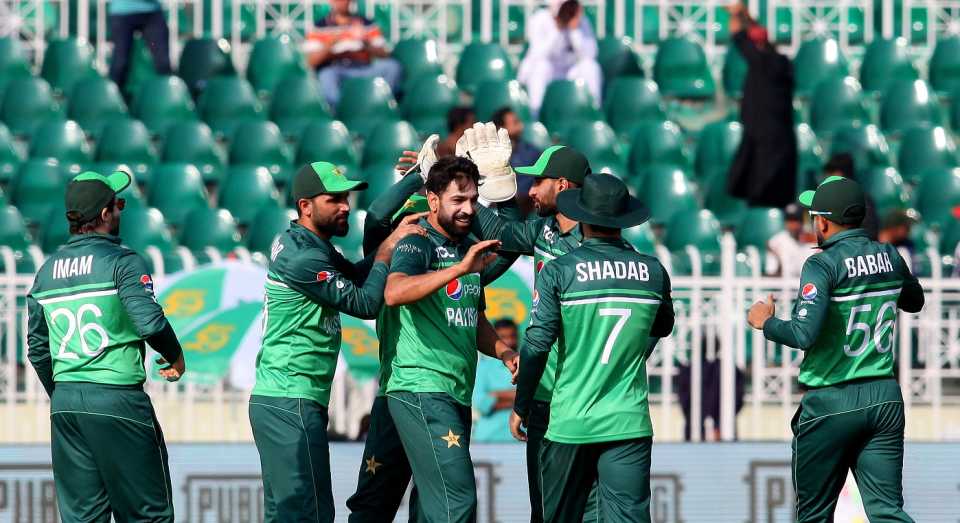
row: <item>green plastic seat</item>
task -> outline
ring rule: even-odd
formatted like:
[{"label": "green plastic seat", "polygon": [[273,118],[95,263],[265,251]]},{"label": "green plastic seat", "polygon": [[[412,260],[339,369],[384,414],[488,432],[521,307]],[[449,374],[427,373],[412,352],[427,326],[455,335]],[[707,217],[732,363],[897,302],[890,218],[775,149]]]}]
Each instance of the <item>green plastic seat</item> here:
[{"label": "green plastic seat", "polygon": [[881,217],[891,210],[908,208],[910,203],[909,191],[898,171],[892,167],[874,167],[862,171],[857,174],[857,180],[872,200],[877,211],[877,215]]},{"label": "green plastic seat", "polygon": [[30,67],[18,38],[8,36],[0,39],[0,77],[8,78],[26,76],[30,76]]},{"label": "green plastic seat", "polygon": [[880,124],[885,133],[901,133],[915,126],[923,124],[938,125],[942,123],[942,116],[938,97],[924,80],[912,80],[904,79],[892,81],[888,84],[881,101]]},{"label": "green plastic seat", "polygon": [[8,127],[11,132],[19,136],[30,135],[38,123],[61,115],[61,108],[54,100],[49,84],[41,78],[29,77],[12,78],[7,84],[0,113],[0,118]]},{"label": "green plastic seat", "polygon": [[522,138],[522,139],[534,147],[542,151],[550,147],[553,143],[548,131],[542,123],[538,122],[525,123]]},{"label": "green plastic seat", "polygon": [[418,77],[413,80],[411,89],[407,91],[400,108],[403,115],[420,133],[425,134],[424,129],[433,127],[438,120],[444,121],[449,110],[458,104],[459,96],[456,84],[448,77],[444,75],[431,75],[427,74]]},{"label": "green plastic seat", "polygon": [[726,96],[730,98],[740,98],[743,93],[743,87],[746,77],[748,69],[748,65],[736,46],[730,45],[725,53],[722,74],[722,83]]},{"label": "green plastic seat", "polygon": [[583,122],[578,125],[570,127],[565,134],[564,139],[565,144],[583,153],[588,159],[593,170],[599,171],[601,166],[606,165],[613,167],[613,171],[624,171],[622,150],[615,134],[608,124],[602,121],[595,121],[591,122]]},{"label": "green plastic seat", "polygon": [[362,165],[364,167],[379,163],[394,163],[404,150],[415,150],[420,145],[416,131],[409,123],[402,121],[388,121],[381,123],[373,129],[365,143],[363,152]]},{"label": "green plastic seat", "polygon": [[950,110],[950,118],[951,128],[955,130],[960,129],[960,103],[955,102],[960,99],[960,85],[956,86],[950,98],[950,99],[954,101],[951,105]]},{"label": "green plastic seat", "polygon": [[956,219],[953,215],[953,209],[960,205],[960,168],[953,167],[929,170],[918,184],[915,197],[915,206],[923,218],[924,223],[931,225],[937,225],[941,226]]},{"label": "green plastic seat", "polygon": [[270,119],[277,124],[285,136],[292,137],[298,137],[306,126],[315,120],[328,120],[332,119],[330,110],[320,93],[320,89],[314,76],[303,76],[293,75],[286,77],[279,81],[271,99],[270,114]]},{"label": "green plastic seat", "polygon": [[875,166],[887,166],[892,165],[888,143],[882,132],[875,125],[844,126],[836,128],[831,139],[830,154],[848,153],[853,156],[855,169],[863,169]]},{"label": "green plastic seat", "polygon": [[215,183],[219,181],[223,173],[224,160],[217,146],[212,133],[208,126],[202,122],[192,121],[184,121],[175,124],[167,129],[163,148],[162,157],[163,163],[187,163],[196,165],[202,175],[204,181],[208,183]]},{"label": "green plastic seat", "polygon": [[263,119],[261,104],[249,83],[245,79],[234,76],[220,76],[209,80],[206,87],[198,100],[197,106],[200,116],[210,127],[214,132],[224,136],[230,136],[238,125],[246,121]]},{"label": "green plastic seat", "polygon": [[442,64],[439,58],[437,41],[429,39],[410,38],[401,40],[393,47],[392,57],[400,63],[407,78],[424,75],[436,76],[442,73]]},{"label": "green plastic seat", "polygon": [[10,188],[9,194],[12,202],[17,206],[27,223],[41,223],[48,218],[51,211],[58,205],[62,206],[67,180],[60,163],[54,159],[30,159],[22,164]]},{"label": "green plastic seat", "polygon": [[860,84],[852,77],[826,77],[816,88],[810,102],[810,125],[819,134],[826,134],[832,132],[834,128],[843,125],[851,125],[869,123],[869,117],[866,109]]},{"label": "green plastic seat", "polygon": [[364,220],[366,216],[366,211],[362,209],[352,209],[349,214],[348,221],[349,228],[345,236],[332,238],[332,243],[339,248],[346,258],[351,259],[359,259],[363,257],[362,249]]},{"label": "green plastic seat", "polygon": [[346,126],[338,121],[319,121],[310,124],[304,130],[300,140],[295,162],[296,169],[300,166],[318,161],[328,161],[349,171],[359,166],[358,156]]},{"label": "green plastic seat", "polygon": [[664,107],[657,84],[652,81],[637,77],[619,77],[612,80],[607,88],[604,100],[604,113],[612,128],[622,135],[628,134],[637,126],[643,122],[652,120],[657,121],[665,119]]},{"label": "green plastic seat", "polygon": [[508,55],[505,50],[495,43],[483,43],[475,42],[467,45],[461,54],[456,70],[456,83],[464,92],[473,93],[479,84],[485,81],[507,81],[514,78],[514,72]]},{"label": "green plastic seat", "polygon": [[231,213],[224,209],[215,209],[204,207],[193,208],[185,219],[186,226],[182,228],[179,236],[181,245],[194,252],[201,252],[209,247],[225,254],[234,250],[241,245],[241,236],[237,228],[237,222]]},{"label": "green plastic seat", "polygon": [[808,124],[802,123],[797,125],[795,133],[797,145],[798,160],[797,171],[797,194],[805,190],[812,189],[816,187],[821,176],[822,167],[825,163],[823,150],[815,134]]},{"label": "green plastic seat", "polygon": [[397,105],[389,86],[383,78],[375,77],[353,77],[344,79],[341,85],[342,95],[336,112],[338,119],[342,121],[352,133],[367,136],[372,129],[381,121],[398,119]]},{"label": "green plastic seat", "polygon": [[304,76],[307,74],[303,56],[289,36],[285,34],[277,37],[269,36],[256,41],[251,52],[246,73],[247,79],[260,96],[266,96],[273,92],[278,83],[287,76],[294,75]]},{"label": "green plastic seat", "polygon": [[804,42],[800,47],[794,60],[795,95],[801,97],[809,97],[823,80],[834,77],[845,77],[849,73],[847,61],[841,52],[840,47],[836,40],[830,39],[815,39]]},{"label": "green plastic seat", "polygon": [[636,196],[644,202],[651,211],[651,223],[665,225],[669,223],[674,213],[685,210],[697,209],[698,205],[694,188],[685,172],[679,167],[666,164],[656,164],[646,168],[636,180],[627,180],[628,185]]},{"label": "green plastic seat", "polygon": [[358,209],[365,209],[380,195],[395,183],[396,177],[394,168],[396,163],[392,161],[388,163],[381,163],[369,165],[363,169],[362,179],[368,183],[368,188],[358,194],[358,205],[354,212]]},{"label": "green plastic seat", "polygon": [[264,207],[259,212],[249,227],[246,238],[246,243],[249,251],[269,254],[273,243],[278,236],[289,228],[289,223],[297,218],[295,210],[289,208],[273,207]]},{"label": "green plastic seat", "polygon": [[562,134],[567,127],[574,127],[585,121],[594,120],[601,116],[594,106],[594,101],[584,81],[560,79],[552,81],[547,87],[539,114],[540,121],[553,133]]},{"label": "green plastic seat", "polygon": [[54,252],[68,241],[70,237],[69,225],[64,208],[62,203],[53,207],[47,219],[42,222],[39,227],[39,231],[40,247],[45,254],[49,254]]},{"label": "green plastic seat", "polygon": [[628,165],[631,172],[639,172],[649,165],[660,163],[677,165],[685,168],[689,167],[690,162],[685,143],[685,139],[678,125],[669,121],[655,121],[651,120],[642,123],[636,127],[631,136],[631,145]]},{"label": "green plastic seat", "polygon": [[[182,163],[170,163],[157,165],[153,171],[151,186],[148,195],[148,203],[161,211],[169,224],[177,228],[184,226],[187,215],[194,209],[200,207],[209,207],[203,178],[198,168],[194,165]],[[196,224],[189,224],[191,228]]]},{"label": "green plastic seat", "polygon": [[958,165],[956,146],[951,134],[942,127],[919,126],[906,131],[902,138],[898,156],[898,168],[905,180],[912,183],[917,183],[924,177],[926,172],[931,169],[950,168]]},{"label": "green plastic seat", "polygon": [[278,206],[280,202],[280,197],[269,169],[265,167],[253,165],[232,165],[228,170],[219,191],[218,201],[219,207],[229,210],[240,225],[246,225],[252,222],[263,207],[268,206]]},{"label": "green plastic seat", "polygon": [[129,70],[124,84],[122,88],[125,99],[129,100],[133,100],[147,82],[158,76],[152,56],[146,43],[142,37],[135,37],[133,43],[129,60]]},{"label": "green plastic seat", "polygon": [[264,121],[251,121],[240,124],[234,132],[230,146],[229,157],[230,165],[249,165],[264,166],[275,181],[282,184],[289,180],[292,163],[292,156],[277,125],[272,122]]},{"label": "green plastic seat", "polygon": [[31,244],[31,240],[25,220],[17,208],[11,205],[0,206],[0,244],[8,247],[15,251],[23,252],[27,250]]},{"label": "green plastic seat", "polygon": [[150,133],[142,122],[130,119],[110,121],[103,129],[100,140],[97,145],[96,158],[97,162],[112,162],[129,164],[134,171],[135,177],[145,172],[158,161],[150,139]]},{"label": "green plastic seat", "polygon": [[867,46],[860,69],[860,81],[865,91],[873,93],[879,93],[884,91],[891,80],[914,80],[918,78],[918,73],[912,63],[908,42],[904,37],[894,39],[875,39]]},{"label": "green plastic seat", "polygon": [[93,66],[94,52],[90,44],[75,38],[51,40],[47,42],[40,76],[49,83],[55,92],[62,93],[70,93],[75,83],[84,78],[97,75],[96,71]]},{"label": "green plastic seat", "polygon": [[219,76],[236,74],[229,56],[230,46],[226,39],[201,38],[188,40],[181,51],[178,74],[184,81],[192,94],[196,96],[203,90],[210,79]]},{"label": "green plastic seat", "polygon": [[741,141],[743,130],[742,125],[737,122],[730,122],[718,121],[707,125],[702,130],[697,142],[695,158],[695,171],[699,177],[703,177],[716,170],[728,171]]},{"label": "green plastic seat", "polygon": [[675,213],[669,222],[664,239],[664,246],[671,251],[682,251],[688,246],[695,247],[702,252],[720,252],[720,224],[711,211],[707,210],[689,209]]},{"label": "green plastic seat", "polygon": [[[960,244],[960,220],[951,220],[942,228],[940,236],[939,249],[942,254],[952,256],[956,251],[958,244]],[[960,262],[960,260],[954,260],[954,264]]]},{"label": "green plastic seat", "polygon": [[738,247],[742,248],[748,246],[756,247],[762,253],[767,251],[767,243],[772,236],[784,230],[784,216],[782,210],[774,208],[748,207],[742,215],[740,223],[736,229],[735,235]]},{"label": "green plastic seat", "polygon": [[69,120],[49,120],[38,125],[30,141],[29,154],[30,158],[55,158],[66,164],[81,164],[91,161],[91,152],[84,132],[77,123]]},{"label": "green plastic seat", "polygon": [[478,121],[489,121],[496,111],[504,107],[510,107],[522,121],[529,121],[531,117],[528,96],[521,84],[515,80],[490,80],[479,83],[475,89],[474,108]]},{"label": "green plastic seat", "polygon": [[935,90],[942,93],[949,93],[960,86],[960,37],[954,37],[938,39],[934,52],[930,59],[928,69],[929,81]]},{"label": "green plastic seat", "polygon": [[122,214],[121,223],[123,244],[142,254],[150,247],[155,247],[163,251],[168,251],[172,250],[174,243],[166,224],[163,213],[156,208],[148,207],[140,207],[136,208],[125,208]]},{"label": "green plastic seat", "polygon": [[183,80],[175,76],[156,76],[145,82],[141,90],[135,93],[131,110],[132,114],[143,122],[153,134],[164,134],[169,127],[179,122],[196,120],[194,104],[189,91]]},{"label": "green plastic seat", "polygon": [[741,222],[742,216],[747,207],[745,200],[733,197],[727,192],[727,173],[723,171],[715,171],[707,177],[704,183],[704,203],[706,208],[713,212],[718,220],[724,228],[734,228]]},{"label": "green plastic seat", "polygon": [[691,99],[705,99],[712,98],[715,94],[716,86],[707,62],[706,56],[701,46],[694,42],[683,38],[673,37],[663,41],[658,45],[654,66],[654,78],[664,96]]},{"label": "green plastic seat", "polygon": [[8,183],[12,178],[22,161],[14,145],[14,138],[4,124],[0,124],[0,185]]},{"label": "green plastic seat", "polygon": [[637,226],[621,230],[623,238],[635,248],[638,252],[650,255],[656,255],[656,240],[649,222]]},{"label": "green plastic seat", "polygon": [[642,76],[643,72],[638,55],[633,47],[633,41],[627,37],[608,36],[598,41],[598,47],[597,60],[602,69],[605,85],[615,78],[626,76]]},{"label": "green plastic seat", "polygon": [[105,124],[113,120],[127,118],[127,107],[117,86],[109,79],[93,76],[78,81],[73,88],[68,107],[68,117],[78,123],[90,135],[98,137]]}]

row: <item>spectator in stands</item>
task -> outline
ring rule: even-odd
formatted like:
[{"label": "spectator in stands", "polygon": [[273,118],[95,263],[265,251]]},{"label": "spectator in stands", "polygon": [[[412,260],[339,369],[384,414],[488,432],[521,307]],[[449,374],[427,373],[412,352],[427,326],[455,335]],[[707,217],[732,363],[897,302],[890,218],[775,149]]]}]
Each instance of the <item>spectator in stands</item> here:
[{"label": "spectator in stands", "polygon": [[311,66],[317,69],[321,89],[329,104],[334,108],[339,101],[341,81],[347,77],[382,77],[396,94],[401,77],[402,69],[398,62],[391,58],[385,46],[386,42],[379,27],[371,20],[355,14],[351,13],[352,0],[330,0],[331,9],[328,15],[317,22],[317,30],[309,35],[305,49]]},{"label": "spectator in stands", "polygon": [[171,75],[171,68],[169,50],[169,32],[164,12],[160,0],[111,0],[108,4],[109,28],[114,47],[109,72],[110,79],[123,89],[128,75],[134,34],[138,32],[145,41],[152,56],[156,72],[160,75]]},{"label": "spectator in stands", "polygon": [[[830,157],[823,169],[823,173],[825,178],[829,176],[840,176],[856,180],[856,175],[855,164],[853,156],[848,153],[839,153]],[[865,192],[866,214],[861,226],[866,232],[869,238],[874,241],[878,241],[879,221],[873,199]]]},{"label": "spectator in stands", "polygon": [[914,249],[914,243],[911,237],[911,231],[914,224],[918,221],[916,212],[912,209],[894,209],[885,214],[878,232],[878,241],[882,243],[888,243],[900,249],[906,249],[912,256]]},{"label": "spectator in stands", "polygon": [[[509,133],[513,148],[510,160],[510,164],[513,168],[534,165],[539,158],[542,151],[531,144],[523,140],[524,124],[517,114],[509,107],[503,107],[495,112],[492,117],[493,123],[499,128],[505,128]],[[527,176],[518,176],[517,181],[518,188],[516,198],[523,214],[525,215],[532,211],[532,203],[528,195],[534,178]]]},{"label": "spectator in stands", "polygon": [[[473,406],[480,414],[473,427],[472,442],[513,442],[508,423],[513,407],[516,392],[508,373],[503,372],[503,362],[481,354],[477,367],[476,379],[472,399]],[[499,319],[492,325],[500,339],[512,349],[517,350],[519,339],[517,326],[511,319]]]},{"label": "spectator in stands", "polygon": [[[704,337],[701,344],[701,377],[700,424],[700,441],[719,441],[721,437],[720,427],[721,409],[721,356],[719,351],[720,341],[715,339],[715,354],[708,355],[707,339]],[[684,437],[686,441],[691,441],[692,391],[691,365],[687,363],[679,365],[677,378],[678,398],[684,417]],[[745,390],[745,374],[735,366],[734,399],[735,417],[743,407]]]},{"label": "spectator in stands", "polygon": [[576,0],[550,0],[549,7],[535,11],[527,21],[526,36],[529,47],[518,69],[518,79],[526,88],[530,97],[531,107],[536,116],[539,112],[547,87],[551,81],[558,79],[583,80],[597,105],[601,102],[602,71],[596,59],[598,50],[597,42],[590,23],[583,14],[582,5]]},{"label": "spectator in stands", "polygon": [[766,275],[799,278],[806,259],[814,253],[813,249],[816,245],[816,236],[804,230],[804,219],[806,212],[796,203],[791,203],[784,208],[784,219],[785,229],[771,237],[767,242],[768,254],[765,269]]},{"label": "spectator in stands", "polygon": [[744,83],[740,112],[743,129],[743,137],[729,172],[728,190],[731,195],[745,199],[752,206],[782,208],[795,200],[797,161],[797,148],[793,117],[793,69],[790,60],[775,49],[768,40],[766,30],[751,19],[744,6],[738,2],[730,5],[730,28],[734,44],[747,63],[747,73]]},{"label": "spectator in stands", "polygon": [[467,129],[473,126],[476,121],[474,110],[472,108],[464,106],[460,106],[449,109],[447,116],[447,124],[448,134],[446,138],[437,145],[436,152],[438,157],[454,155],[456,148],[456,143]]}]

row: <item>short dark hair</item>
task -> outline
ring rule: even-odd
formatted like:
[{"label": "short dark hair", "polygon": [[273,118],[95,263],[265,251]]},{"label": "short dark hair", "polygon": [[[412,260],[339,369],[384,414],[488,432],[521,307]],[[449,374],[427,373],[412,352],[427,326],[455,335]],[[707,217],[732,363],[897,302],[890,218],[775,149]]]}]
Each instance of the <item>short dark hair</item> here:
[{"label": "short dark hair", "polygon": [[[69,232],[71,235],[84,234],[88,233],[103,224],[102,214],[102,210],[93,218],[83,222],[79,221],[80,213],[73,211],[66,213],[69,226]],[[116,203],[116,198],[113,198],[105,208],[108,212],[112,212]]]},{"label": "short dark hair", "polygon": [[580,7],[580,4],[578,0],[566,0],[559,7],[556,18],[562,22],[566,23],[573,19]]},{"label": "short dark hair", "polygon": [[491,117],[491,121],[499,128],[504,127],[507,114],[516,113],[510,106],[503,106],[495,111]]},{"label": "short dark hair", "polygon": [[448,132],[453,132],[458,128],[468,123],[475,115],[473,108],[465,106],[458,106],[450,109],[447,114],[447,128]]},{"label": "short dark hair", "polygon": [[518,327],[516,323],[512,319],[508,318],[503,318],[496,320],[493,324],[494,329],[497,330],[504,328],[510,328],[517,329]]},{"label": "short dark hair", "polygon": [[852,179],[854,178],[854,160],[851,154],[847,153],[839,153],[831,156],[823,168],[823,173],[840,173],[841,176]]},{"label": "short dark hair", "polygon": [[427,192],[432,192],[439,195],[445,191],[451,182],[456,181],[459,183],[464,180],[469,180],[476,186],[479,181],[479,174],[477,166],[471,161],[465,158],[454,156],[446,156],[440,158],[431,168],[425,183],[425,188]]}]

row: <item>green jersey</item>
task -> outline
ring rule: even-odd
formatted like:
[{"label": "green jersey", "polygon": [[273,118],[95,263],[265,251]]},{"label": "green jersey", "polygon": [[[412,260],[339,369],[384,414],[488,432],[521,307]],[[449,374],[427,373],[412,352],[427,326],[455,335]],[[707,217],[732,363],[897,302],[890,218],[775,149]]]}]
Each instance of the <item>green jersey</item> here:
[{"label": "green jersey", "polygon": [[[579,247],[583,239],[582,234],[578,225],[567,231],[562,231],[556,216],[518,221],[505,220],[488,209],[478,209],[475,232],[482,239],[499,239],[502,243],[502,251],[534,256],[535,283],[547,263]],[[535,399],[539,401],[550,402],[552,397],[556,375],[557,361],[556,351],[552,351],[548,359],[546,369],[536,391]]]},{"label": "green jersey", "polygon": [[381,262],[373,262],[372,256],[355,265],[345,259],[330,243],[294,221],[290,228],[279,237],[272,250],[265,288],[264,317],[264,331],[261,349],[256,359],[256,381],[253,394],[266,396],[309,399],[327,406],[341,343],[340,312],[368,320],[376,316],[382,305],[387,265]]},{"label": "green jersey", "polygon": [[[154,295],[153,280],[142,257],[133,251],[120,245],[120,238],[108,235],[86,234],[71,237],[69,242],[48,258],[36,275],[33,287],[27,297],[28,317],[28,345],[29,357],[47,391],[52,392],[55,382],[87,382],[117,385],[142,384],[146,378],[144,366],[144,340],[165,331],[169,325]],[[180,357],[178,347],[170,357]]]},{"label": "green jersey", "polygon": [[771,318],[763,325],[764,336],[772,341],[805,350],[799,377],[800,383],[808,387],[828,386],[856,379],[893,376],[895,329],[898,308],[910,312],[917,312],[922,308],[924,300],[922,288],[894,247],[869,240],[863,229],[852,229],[835,235],[822,245],[822,251],[810,257],[803,267],[799,294],[789,321]]},{"label": "green jersey", "polygon": [[540,274],[534,296],[535,306],[522,350],[515,411],[525,420],[550,353],[557,352],[557,374],[546,437],[551,441],[574,444],[624,440],[653,435],[648,408],[646,360],[658,339],[669,335],[673,328],[674,318],[669,276],[656,258],[638,253],[622,239],[589,238],[578,248],[550,263]]},{"label": "green jersey", "polygon": [[[483,292],[480,273],[472,273],[453,280],[432,294],[414,303],[394,307],[399,326],[387,332],[387,343],[395,343],[395,352],[386,393],[402,391],[419,393],[436,392],[449,394],[458,403],[470,406],[477,365],[477,327],[480,314],[483,309]],[[413,276],[443,269],[460,263],[472,242],[451,240],[436,230],[424,219],[419,224],[427,230],[428,236],[411,235],[400,241],[395,248],[391,271]]]}]

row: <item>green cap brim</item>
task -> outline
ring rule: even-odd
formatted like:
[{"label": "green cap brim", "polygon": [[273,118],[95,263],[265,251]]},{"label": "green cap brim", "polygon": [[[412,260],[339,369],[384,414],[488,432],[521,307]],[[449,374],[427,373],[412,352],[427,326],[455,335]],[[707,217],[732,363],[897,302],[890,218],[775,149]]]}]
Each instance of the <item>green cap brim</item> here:
[{"label": "green cap brim", "polygon": [[404,216],[411,214],[415,214],[429,211],[429,207],[426,197],[419,195],[413,195],[408,199],[400,209],[393,214],[391,221],[391,223],[395,223]]},{"label": "green cap brim", "polygon": [[554,152],[564,147],[560,145],[556,145],[548,148],[542,153],[534,165],[530,166],[520,167],[513,169],[517,174],[538,177],[544,177],[546,168],[549,163],[550,159]]},{"label": "green cap brim", "polygon": [[127,188],[132,182],[132,175],[123,171],[115,171],[108,176],[104,176],[91,171],[87,171],[76,176],[72,181],[84,181],[95,180],[100,181],[107,185],[114,193],[119,193]]},{"label": "green cap brim", "polygon": [[815,194],[815,190],[807,190],[800,194],[798,198],[800,205],[808,209],[812,207],[813,199]]},{"label": "green cap brim", "polygon": [[364,190],[368,187],[368,183],[364,181],[354,180],[343,178],[328,183],[324,179],[324,185],[326,189],[325,193],[331,193],[331,194],[348,192],[353,191],[360,191]]}]

